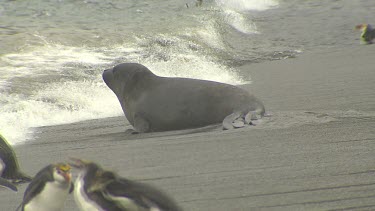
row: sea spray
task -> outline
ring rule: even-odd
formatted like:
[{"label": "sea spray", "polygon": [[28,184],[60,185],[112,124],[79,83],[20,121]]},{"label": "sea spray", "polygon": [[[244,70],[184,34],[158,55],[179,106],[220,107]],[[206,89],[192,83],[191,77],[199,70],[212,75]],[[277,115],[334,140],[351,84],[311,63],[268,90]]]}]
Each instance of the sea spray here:
[{"label": "sea spray", "polygon": [[252,10],[261,11],[273,8],[279,5],[279,4],[278,0],[215,0],[216,2],[219,6],[238,11],[247,11]]},{"label": "sea spray", "polygon": [[242,33],[249,34],[259,33],[256,26],[254,22],[249,19],[247,14],[251,11],[262,11],[273,8],[279,5],[277,0],[216,0],[217,5],[222,11],[222,17],[224,21],[238,31]]}]

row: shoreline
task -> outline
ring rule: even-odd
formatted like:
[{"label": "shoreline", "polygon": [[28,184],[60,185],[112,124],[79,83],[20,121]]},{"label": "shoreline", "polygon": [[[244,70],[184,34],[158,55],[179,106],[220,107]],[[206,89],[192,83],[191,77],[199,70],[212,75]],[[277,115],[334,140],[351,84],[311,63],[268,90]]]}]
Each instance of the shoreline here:
[{"label": "shoreline", "polygon": [[[251,84],[243,86],[262,100],[266,108],[273,116],[264,119],[258,126],[228,131],[219,130],[217,126],[181,131],[176,131],[128,136],[124,133],[126,125],[125,116],[79,122],[71,124],[37,128],[34,141],[14,147],[21,167],[24,172],[33,175],[43,167],[51,162],[66,161],[70,157],[77,157],[96,161],[104,167],[116,171],[122,176],[152,184],[170,194],[184,210],[244,210],[248,209],[263,210],[326,210],[333,209],[370,210],[375,208],[375,196],[372,191],[375,187],[374,167],[372,163],[375,158],[375,91],[375,61],[372,57],[374,46],[352,46],[343,48],[332,48],[317,52],[304,53],[297,58],[244,65],[241,69],[248,70],[253,80]],[[0,189],[0,202],[5,209],[15,209],[21,201],[26,184],[20,186],[17,194],[5,189]],[[66,203],[65,210],[78,210],[71,195]]]}]

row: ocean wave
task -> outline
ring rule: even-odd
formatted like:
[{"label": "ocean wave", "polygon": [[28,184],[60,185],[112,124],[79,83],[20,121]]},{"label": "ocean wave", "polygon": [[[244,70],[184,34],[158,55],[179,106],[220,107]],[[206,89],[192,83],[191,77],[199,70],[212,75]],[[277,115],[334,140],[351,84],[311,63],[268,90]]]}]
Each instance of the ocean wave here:
[{"label": "ocean wave", "polygon": [[[162,35],[157,35],[152,38],[146,37],[138,39],[139,45],[143,47],[140,51],[142,55],[141,58],[136,59],[136,62],[140,62],[146,66],[156,74],[160,76],[173,77],[181,77],[208,80],[232,84],[242,84],[250,82],[239,76],[235,69],[226,66],[219,61],[219,59],[209,55],[213,52],[205,52],[204,48],[188,39],[173,36],[173,37]],[[200,31],[197,31],[194,35],[190,34],[191,38],[196,38],[195,36],[200,37]],[[204,43],[210,45],[213,43]],[[215,44],[212,46],[219,47]]]},{"label": "ocean wave", "polygon": [[224,10],[224,19],[227,23],[238,31],[247,34],[255,34],[259,33],[255,24],[249,20],[242,14],[233,10],[226,9],[228,10]]},{"label": "ocean wave", "polygon": [[13,144],[17,144],[22,143],[33,137],[32,128],[51,125],[64,124],[91,119],[102,118],[121,115],[122,111],[117,99],[111,91],[100,82],[81,81],[79,82],[63,82],[46,85],[43,89],[34,92],[34,94],[28,97],[21,94],[14,94],[8,95],[4,94],[0,94],[1,101],[0,116],[1,121],[0,126],[1,130]]},{"label": "ocean wave", "polygon": [[226,23],[238,31],[245,34],[255,34],[259,33],[255,24],[255,23],[250,20],[247,16],[249,11],[262,11],[270,9],[278,6],[278,0],[216,0],[216,3],[222,12],[223,19],[225,23]]}]

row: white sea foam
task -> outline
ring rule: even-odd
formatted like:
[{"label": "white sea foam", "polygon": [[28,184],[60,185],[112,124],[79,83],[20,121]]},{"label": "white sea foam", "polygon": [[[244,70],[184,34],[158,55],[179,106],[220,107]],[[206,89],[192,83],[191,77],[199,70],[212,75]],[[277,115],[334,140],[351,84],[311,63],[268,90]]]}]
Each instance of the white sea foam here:
[{"label": "white sea foam", "polygon": [[7,54],[0,57],[1,62],[5,64],[4,66],[0,67],[0,71],[2,80],[8,80],[15,77],[23,77],[28,76],[32,77],[37,75],[50,74],[54,72],[61,72],[64,65],[73,61],[77,64],[92,65],[96,65],[105,64],[109,62],[111,58],[102,53],[96,51],[92,49],[87,49],[78,47],[66,46],[59,44],[50,43],[43,46],[37,47],[31,50],[27,50],[24,52]]},{"label": "white sea foam", "polygon": [[[63,124],[83,120],[95,118],[108,117],[103,112],[96,114],[92,111],[90,106],[85,108],[85,107],[79,104],[80,110],[72,110],[78,107],[70,107],[70,105],[65,108],[59,107],[53,104],[33,99],[23,99],[25,100],[20,100],[9,106],[6,105],[2,107],[0,117],[2,119],[1,124],[2,131],[13,144],[21,143],[32,137],[30,130],[35,127],[50,125]],[[117,110],[115,106],[111,107],[109,103],[108,105],[101,108],[104,109],[111,109],[107,111]],[[70,102],[62,102],[66,104]],[[119,107],[119,115],[121,111]]]},{"label": "white sea foam", "polygon": [[[167,37],[163,35],[159,35],[156,39],[158,41],[151,41],[147,38],[141,39],[138,42],[145,46],[141,51],[145,53],[144,57],[138,60],[156,74],[160,76],[192,78],[215,81],[232,84],[243,84],[248,82],[241,78],[234,69],[223,65],[218,62],[213,58],[204,53],[191,48],[192,43],[189,42],[178,37]],[[219,47],[225,44],[220,43],[218,35],[211,35],[217,39],[212,41],[213,42],[205,43],[213,47]],[[218,31],[205,31],[210,34],[214,34]],[[197,30],[197,33],[199,37],[202,30]],[[162,45],[156,44],[154,43],[162,43]],[[194,36],[191,33],[190,36]]]},{"label": "white sea foam", "polygon": [[[1,67],[0,67],[2,91],[0,93],[0,131],[9,139],[12,144],[22,143],[31,137],[30,129],[34,127],[69,123],[83,120],[121,115],[122,111],[116,97],[106,86],[102,81],[101,76],[102,66],[111,64],[115,58],[114,54],[126,53],[132,51],[121,46],[112,49],[112,52],[108,53],[107,49],[103,49],[67,46],[53,43],[45,43],[45,45],[23,50],[22,52],[7,54],[0,57]],[[37,78],[54,75],[60,76],[61,79],[57,80],[44,81]],[[37,81],[31,86],[29,90],[24,90],[32,78]],[[61,78],[63,75],[68,75],[71,80]],[[15,78],[18,78],[18,85],[13,83]],[[84,72],[89,69],[88,73]]]},{"label": "white sea foam", "polygon": [[258,33],[256,25],[245,17],[244,15],[236,11],[228,9],[224,10],[224,20],[230,25],[237,30],[243,33],[248,34],[254,34]]},{"label": "white sea foam", "polygon": [[149,67],[151,71],[160,76],[179,77],[191,78],[207,80],[215,81],[232,84],[241,84],[248,83],[248,81],[245,81],[240,77],[236,74],[235,70],[213,62],[205,59],[199,56],[189,55],[176,55],[172,60],[166,61],[160,61],[156,62],[154,61],[146,62],[145,65]]},{"label": "white sea foam", "polygon": [[278,0],[216,0],[216,2],[219,6],[237,11],[247,11],[252,10],[261,11],[273,8],[274,7],[279,5],[279,4]]},{"label": "white sea foam", "polygon": [[238,31],[246,34],[250,34],[259,33],[255,24],[255,23],[248,19],[244,13],[248,13],[248,11],[261,11],[273,8],[279,5],[277,0],[216,0],[216,4],[221,8],[224,21]]},{"label": "white sea foam", "polygon": [[[190,29],[186,30],[186,35],[191,36],[198,36],[198,39],[202,41],[209,46],[218,49],[223,50],[225,49],[225,45],[221,36],[222,32],[220,31],[220,27],[216,20],[208,18],[204,18],[201,22],[201,24],[205,27],[203,28]],[[195,33],[190,33],[193,32]]]},{"label": "white sea foam", "polygon": [[1,101],[0,116],[1,121],[0,124],[1,132],[14,144],[22,143],[33,136],[30,133],[30,128],[43,126],[70,123],[78,121],[122,115],[122,110],[115,96],[98,77],[96,81],[78,81],[60,82],[48,84],[40,90],[36,90],[33,95],[26,97],[21,94],[11,94],[13,95],[0,94]]}]

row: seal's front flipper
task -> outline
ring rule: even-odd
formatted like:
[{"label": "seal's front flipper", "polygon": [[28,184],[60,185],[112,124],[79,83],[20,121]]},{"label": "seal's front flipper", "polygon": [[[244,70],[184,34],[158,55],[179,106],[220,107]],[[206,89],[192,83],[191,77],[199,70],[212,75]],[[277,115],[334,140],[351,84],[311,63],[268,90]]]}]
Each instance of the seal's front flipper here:
[{"label": "seal's front flipper", "polygon": [[2,186],[10,189],[16,192],[18,191],[17,187],[15,185],[3,178],[0,178],[0,186]]},{"label": "seal's front flipper", "polygon": [[136,132],[141,133],[150,132],[150,125],[148,121],[140,114],[139,115],[138,113],[134,115],[134,128]]},{"label": "seal's front flipper", "polygon": [[233,128],[243,127],[244,125],[240,123],[241,119],[240,121],[242,115],[241,112],[237,112],[233,113],[224,118],[223,123],[222,121],[223,128],[224,130],[235,129]]},{"label": "seal's front flipper", "polygon": [[237,119],[235,120],[234,120],[232,124],[234,128],[241,128],[245,126],[245,121],[244,123],[243,119]]},{"label": "seal's front flipper", "polygon": [[127,129],[125,132],[125,134],[129,135],[138,134],[140,133],[138,132],[133,129]]}]

